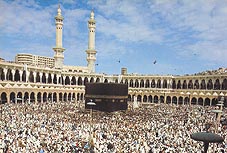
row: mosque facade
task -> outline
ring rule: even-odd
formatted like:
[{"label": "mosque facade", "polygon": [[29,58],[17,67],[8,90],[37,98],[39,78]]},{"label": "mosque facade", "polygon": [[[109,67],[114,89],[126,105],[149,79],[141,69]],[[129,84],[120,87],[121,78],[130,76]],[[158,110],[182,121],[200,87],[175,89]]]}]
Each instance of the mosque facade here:
[{"label": "mosque facade", "polygon": [[[85,88],[85,84],[89,82],[102,82],[107,83],[111,82],[118,83],[123,83],[128,85],[128,102],[136,101],[142,104],[151,103],[165,103],[181,105],[181,104],[188,105],[215,106],[218,102],[219,98],[227,96],[227,73],[209,73],[193,75],[176,76],[172,75],[148,75],[128,74],[126,68],[122,68],[122,73],[118,75],[113,75],[99,74],[95,72],[96,51],[95,48],[95,37],[96,23],[94,15],[94,11],[91,11],[90,18],[88,21],[88,49],[85,51],[87,55],[87,66],[70,66],[64,65],[64,50],[62,40],[63,19],[60,6],[59,5],[55,19],[56,27],[56,45],[53,49],[54,53],[54,58],[42,57],[38,60],[46,59],[49,62],[38,62],[34,63],[35,55],[28,54],[16,55],[20,58],[14,62],[6,62],[1,57],[0,64],[0,103],[36,102],[35,103],[62,101],[60,102],[76,101],[84,101]],[[226,99],[225,101],[225,106],[227,106]],[[43,63],[40,66],[39,63]]]}]

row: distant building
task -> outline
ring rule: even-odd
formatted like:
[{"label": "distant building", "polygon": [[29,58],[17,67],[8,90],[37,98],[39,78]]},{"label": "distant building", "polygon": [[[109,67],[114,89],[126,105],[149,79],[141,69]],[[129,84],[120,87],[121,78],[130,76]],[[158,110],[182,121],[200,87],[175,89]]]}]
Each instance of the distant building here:
[{"label": "distant building", "polygon": [[54,66],[54,58],[43,56],[35,55],[24,53],[20,53],[16,55],[15,60],[16,63],[29,65],[41,67],[46,67],[53,68]]}]

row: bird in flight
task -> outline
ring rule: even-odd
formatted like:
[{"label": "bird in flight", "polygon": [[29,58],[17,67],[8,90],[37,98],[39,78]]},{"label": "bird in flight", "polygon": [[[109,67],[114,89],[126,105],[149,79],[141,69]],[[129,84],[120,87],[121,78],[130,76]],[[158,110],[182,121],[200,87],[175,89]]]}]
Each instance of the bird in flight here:
[{"label": "bird in flight", "polygon": [[153,63],[154,64],[158,63],[157,62],[156,59]]}]

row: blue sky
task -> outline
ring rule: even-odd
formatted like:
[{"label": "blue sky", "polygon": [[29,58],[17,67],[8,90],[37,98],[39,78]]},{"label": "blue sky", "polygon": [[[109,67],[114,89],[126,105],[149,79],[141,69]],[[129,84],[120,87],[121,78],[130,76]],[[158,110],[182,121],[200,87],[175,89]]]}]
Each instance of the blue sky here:
[{"label": "blue sky", "polygon": [[[88,32],[87,23],[92,9],[94,10],[96,22],[96,39],[97,61],[96,72],[100,73],[115,74],[119,74],[122,67],[127,67],[128,73],[149,74],[158,74],[162,75],[169,74],[177,75],[192,74],[208,70],[214,70],[223,67],[227,67],[227,0],[91,0],[87,1],[83,0],[60,0],[64,20],[63,35],[63,47],[66,49],[64,53],[64,63],[67,65],[86,66],[86,52],[88,41]],[[55,46],[55,22],[54,18],[57,14],[58,0],[0,0],[0,8],[1,12],[0,19],[0,57],[13,61],[17,53],[29,53],[53,57],[55,52],[51,49]],[[157,61],[155,65],[153,61]]]}]

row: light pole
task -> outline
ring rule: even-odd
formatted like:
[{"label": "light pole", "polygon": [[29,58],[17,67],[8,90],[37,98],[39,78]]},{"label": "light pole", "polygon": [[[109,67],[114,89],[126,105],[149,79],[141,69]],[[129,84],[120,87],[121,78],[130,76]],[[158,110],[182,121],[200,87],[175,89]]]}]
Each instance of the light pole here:
[{"label": "light pole", "polygon": [[92,99],[90,99],[90,100],[87,104],[89,107],[90,105],[90,128],[89,133],[90,131],[89,135],[90,139],[89,137],[89,147],[91,150],[91,142],[93,141],[92,132],[92,118],[93,120],[92,116],[92,112],[93,106],[97,105],[92,101]]}]

